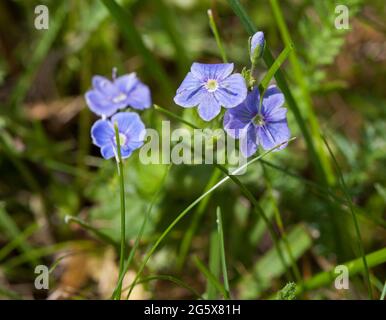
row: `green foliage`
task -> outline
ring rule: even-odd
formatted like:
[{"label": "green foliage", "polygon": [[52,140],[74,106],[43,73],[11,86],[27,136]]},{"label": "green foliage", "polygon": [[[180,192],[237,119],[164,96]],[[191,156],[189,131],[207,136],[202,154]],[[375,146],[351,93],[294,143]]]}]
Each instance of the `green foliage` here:
[{"label": "green foliage", "polygon": [[296,289],[296,283],[292,282],[288,283],[278,292],[276,300],[295,300],[296,298],[296,293],[295,295]]}]

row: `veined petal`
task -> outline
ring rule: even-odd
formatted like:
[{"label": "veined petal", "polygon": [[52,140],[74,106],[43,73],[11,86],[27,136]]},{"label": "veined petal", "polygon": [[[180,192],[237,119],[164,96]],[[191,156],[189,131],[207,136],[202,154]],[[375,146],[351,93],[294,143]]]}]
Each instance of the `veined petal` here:
[{"label": "veined petal", "polygon": [[204,89],[204,85],[201,81],[194,76],[192,72],[189,72],[177,90],[177,95],[173,98],[176,104],[186,108],[197,106],[201,101],[208,91]]},{"label": "veined petal", "polygon": [[[290,131],[286,119],[276,122],[267,124],[258,128],[258,135],[259,141],[261,145],[264,150],[268,150],[286,141],[290,138]],[[280,150],[286,147],[288,143],[286,143],[274,150]]]},{"label": "veined petal", "polygon": [[204,82],[205,82],[209,79],[213,79],[220,80],[224,79],[229,76],[232,72],[234,68],[234,63],[213,64],[193,63],[191,67],[191,71],[194,76],[198,79]]},{"label": "veined petal", "polygon": [[[276,109],[282,107],[282,104],[283,106],[285,100],[284,96],[279,90],[276,86],[270,86],[266,91],[263,98],[261,111],[262,115],[266,118],[270,118],[271,114],[273,117],[276,110]],[[280,120],[279,118],[276,120]]]},{"label": "veined petal", "polygon": [[247,95],[247,89],[246,85],[245,80],[242,75],[237,73],[230,76],[220,82],[219,83],[219,88],[215,91],[215,95],[218,101],[226,108],[232,108],[240,104],[246,99]]},{"label": "veined petal", "polygon": [[227,110],[227,114],[228,113],[234,118],[236,118],[243,123],[247,124],[248,123],[256,116],[258,112],[259,101],[259,91],[256,87],[254,90],[249,93],[248,93],[247,97],[242,103],[235,107]]},{"label": "veined petal", "polygon": [[213,119],[219,114],[221,110],[221,106],[219,102],[218,102],[213,94],[207,94],[205,98],[200,104],[198,107],[198,112],[201,118],[206,121],[209,121]]},{"label": "veined petal", "polygon": [[246,129],[250,123],[251,121],[249,117],[241,117],[234,115],[229,111],[234,109],[228,109],[224,115],[224,119],[223,123],[225,131],[232,137],[236,139],[238,139],[242,133],[242,131]]},{"label": "veined petal", "polygon": [[148,86],[139,81],[137,81],[136,85],[132,88],[130,92],[128,92],[127,104],[136,109],[142,110],[150,107],[152,103],[150,90]]},{"label": "veined petal", "polygon": [[91,136],[94,144],[100,147],[107,145],[112,143],[114,136],[114,131],[112,126],[110,122],[106,120],[97,120],[93,125],[91,129]]},{"label": "veined petal", "polygon": [[132,141],[130,140],[127,145],[128,148],[133,151],[134,150],[135,150],[141,147],[144,143],[144,141]]},{"label": "veined petal", "polygon": [[111,119],[112,124],[117,123],[118,128],[119,132],[125,134],[129,143],[130,140],[136,141],[140,141],[144,139],[146,133],[145,126],[141,120],[138,114],[134,112],[121,112],[114,115]]},{"label": "veined petal", "polygon": [[130,157],[134,149],[132,149],[129,147],[125,147],[121,148],[121,158],[124,159]]},{"label": "veined petal", "polygon": [[251,124],[245,129],[244,129],[243,133],[240,137],[240,150],[244,156],[248,158],[249,157],[251,156],[257,151],[258,145],[257,131],[256,127],[252,124]]}]

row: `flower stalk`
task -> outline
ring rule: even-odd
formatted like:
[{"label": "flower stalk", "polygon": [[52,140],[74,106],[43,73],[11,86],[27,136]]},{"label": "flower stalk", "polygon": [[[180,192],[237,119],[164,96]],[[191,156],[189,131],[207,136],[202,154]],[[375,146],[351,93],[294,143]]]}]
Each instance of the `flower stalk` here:
[{"label": "flower stalk", "polygon": [[[121,222],[121,239],[120,252],[119,277],[120,279],[124,270],[124,266],[126,247],[126,235],[125,228],[126,230],[125,203],[125,198],[124,177],[123,164],[122,160],[120,140],[120,135],[117,123],[114,123],[114,127],[116,142],[117,140],[116,147],[116,158],[118,171],[120,191],[120,200]],[[122,284],[121,282],[118,286],[116,298],[120,300],[121,294]]]}]

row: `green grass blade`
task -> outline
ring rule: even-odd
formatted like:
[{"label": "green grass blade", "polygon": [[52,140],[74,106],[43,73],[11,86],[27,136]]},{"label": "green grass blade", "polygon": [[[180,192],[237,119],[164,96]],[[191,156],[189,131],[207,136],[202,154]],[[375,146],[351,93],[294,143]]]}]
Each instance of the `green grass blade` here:
[{"label": "green grass blade", "polygon": [[372,288],[370,278],[370,274],[367,263],[364,249],[358,222],[354,209],[353,203],[346,184],[341,170],[336,158],[331,149],[326,139],[323,137],[324,142],[333,161],[338,175],[342,191],[347,199],[347,203],[348,203],[352,218],[355,230],[357,242],[358,247],[362,258],[364,269],[364,273],[368,287],[368,292],[370,300],[374,299],[373,298]]},{"label": "green grass blade", "polygon": [[[314,164],[315,168],[320,176],[324,177],[323,169],[319,158],[314,145],[313,140],[310,133],[306,123],[300,111],[299,107],[292,94],[286,81],[283,73],[279,68],[275,74],[275,78],[279,87],[282,91],[286,99],[286,102],[293,113],[295,117],[297,123],[304,137],[309,153]],[[252,36],[257,30],[254,24],[247,14],[242,6],[238,0],[227,0],[232,9],[239,18],[249,35]],[[272,54],[269,49],[269,46],[266,44],[263,56],[266,65],[270,67],[274,64],[275,60]]]},{"label": "green grass blade", "polygon": [[[4,203],[0,202],[0,228],[10,241],[20,238],[23,239],[22,234],[15,222],[7,212],[5,208]],[[39,263],[39,259],[36,258],[30,255],[30,253],[33,249],[26,240],[24,237],[24,241],[20,241],[18,247],[23,254],[27,257],[27,261],[33,266]]]},{"label": "green grass blade", "polygon": [[31,225],[27,227],[24,231],[21,232],[3,247],[0,251],[0,261],[2,261],[11,251],[20,246],[21,246],[25,245],[28,238],[38,229],[38,225],[36,224],[31,224]]},{"label": "green grass blade", "polygon": [[219,282],[214,274],[209,270],[205,267],[205,266],[197,256],[194,256],[194,262],[197,267],[205,277],[209,283],[219,291],[223,296],[226,300],[227,293],[223,285]]},{"label": "green grass blade", "polygon": [[35,50],[31,54],[26,65],[26,69],[22,76],[19,79],[12,93],[10,100],[11,105],[15,107],[16,110],[20,110],[20,104],[24,99],[26,95],[35,74],[38,68],[47,54],[52,45],[56,38],[65,20],[67,14],[68,8],[68,1],[62,1],[60,5],[56,10],[50,20],[49,29],[41,33],[42,34],[39,40],[36,45]]},{"label": "green grass blade", "polygon": [[[310,279],[304,282],[303,288],[298,288],[297,293],[300,293],[302,290],[307,291],[314,290],[329,284],[335,280],[336,276],[334,269],[322,272],[314,276]],[[379,250],[372,253],[366,255],[366,260],[369,268],[375,267],[386,263],[386,248],[384,248]],[[357,258],[357,259],[343,263],[348,269],[350,277],[352,277],[360,272],[363,272],[364,267],[363,263],[362,258]]]},{"label": "green grass blade", "polygon": [[[302,101],[305,105],[307,110],[307,114],[310,125],[312,137],[315,144],[317,153],[327,182],[330,184],[334,184],[335,178],[327,152],[326,152],[322,142],[319,125],[312,106],[312,100],[305,77],[302,70],[296,50],[290,51],[289,58],[292,69],[292,74],[300,89]],[[285,21],[279,4],[277,0],[270,0],[271,7],[285,45],[288,46],[292,44],[291,36]]]},{"label": "green grass blade", "polygon": [[285,48],[279,55],[275,60],[275,61],[270,67],[268,71],[262,80],[260,84],[262,95],[263,96],[271,81],[274,76],[281,66],[285,61],[288,57],[290,53],[293,49],[293,44],[291,44],[285,47]]},{"label": "green grass blade", "polygon": [[159,85],[168,96],[173,95],[174,91],[173,87],[168,77],[166,72],[146,46],[134,23],[133,16],[129,11],[125,11],[115,0],[101,0],[108,10],[128,42],[130,46],[134,47],[144,60],[144,65],[147,69],[148,73],[152,75],[157,81]]},{"label": "green grass blade", "polygon": [[158,197],[161,192],[167,178],[170,170],[172,166],[172,164],[170,164],[167,168],[164,175],[161,180],[159,186],[152,199],[147,211],[146,212],[144,219],[134,244],[131,250],[130,251],[128,258],[125,265],[124,272],[120,275],[117,286],[114,291],[112,297],[112,298],[116,299],[117,297],[117,290],[118,286],[122,285],[122,280],[123,282],[124,277],[128,270],[131,264],[131,262],[138,247],[149,218],[152,210],[156,201]]},{"label": "green grass blade", "polygon": [[[211,274],[216,280],[219,279],[220,271],[220,256],[218,236],[217,232],[213,231],[212,231],[210,235],[209,252],[209,270]],[[207,283],[206,294],[207,299],[212,300],[216,299],[217,297],[217,291],[218,291],[216,286],[213,282],[208,279]]]},{"label": "green grass blade", "polygon": [[385,283],[383,287],[382,293],[380,299],[380,300],[384,300],[386,295],[386,280]]},{"label": "green grass blade", "polygon": [[64,219],[66,224],[72,223],[76,223],[77,224],[86,230],[92,233],[96,238],[117,248],[119,247],[117,243],[114,240],[114,239],[100,231],[85,221],[77,217],[66,215]]},{"label": "green grass blade", "polygon": [[[173,276],[169,275],[154,275],[152,276],[148,276],[141,279],[137,282],[137,284],[146,283],[151,281],[155,281],[160,280],[169,281],[181,287],[186,289],[190,292],[196,297],[200,299],[204,299],[203,298],[193,287],[189,285],[177,278]],[[130,288],[128,287],[123,289],[123,291],[125,291]]]},{"label": "green grass blade", "polygon": [[166,3],[165,0],[156,0],[157,13],[160,18],[162,24],[171,42],[174,47],[175,55],[175,59],[177,62],[180,76],[183,77],[185,76],[187,69],[190,63],[190,60],[184,44],[184,39],[179,31],[181,28],[177,24],[176,17],[169,4]]},{"label": "green grass blade", "polygon": [[[249,190],[236,176],[236,174],[229,175],[227,168],[223,166],[218,164],[214,164],[215,167],[219,169],[230,178],[233,182],[239,186],[241,190],[248,199],[253,205],[255,211],[258,216],[262,218],[268,230],[273,241],[280,258],[286,270],[287,270],[287,266],[285,262],[283,254],[279,245],[278,244],[278,239],[276,234],[267,216],[253,195]],[[171,112],[162,108],[163,107],[157,106],[156,110],[168,115],[182,122],[195,129],[199,128]],[[294,137],[289,140],[290,142],[296,138]],[[291,277],[287,274],[289,279]],[[241,168],[237,169],[240,170]]]},{"label": "green grass blade", "polygon": [[224,287],[227,294],[226,298],[229,299],[230,297],[230,289],[229,285],[227,268],[225,252],[224,235],[223,228],[221,211],[220,207],[217,207],[217,219],[218,233],[218,237],[220,252],[221,263],[224,286]]},{"label": "green grass blade", "polygon": [[[175,218],[172,223],[168,226],[157,240],[148,253],[145,257],[139,269],[128,294],[129,297],[134,287],[136,282],[142,273],[148,261],[160,244],[180,220],[182,220],[190,211],[193,208],[201,201],[211,193],[214,191],[224,183],[231,179],[231,176],[228,175],[222,179],[206,192],[196,199]],[[255,162],[264,157],[282,145],[280,144],[269,150],[268,150],[254,158],[249,161],[234,171],[234,174],[241,172],[249,165]],[[293,140],[291,138],[288,142]]]},{"label": "green grass blade", "polygon": [[[202,201],[200,203],[193,215],[191,224],[184,235],[183,239],[182,239],[178,258],[177,265],[180,270],[182,269],[186,260],[187,255],[191,246],[192,240],[195,233],[199,225],[199,223],[203,215],[211,197],[210,195]],[[210,189],[217,182],[221,175],[221,171],[216,168],[214,168],[213,172],[205,188],[204,187],[204,192]]]},{"label": "green grass blade", "polygon": [[216,42],[222,58],[223,62],[226,63],[228,62],[227,55],[221,40],[216,23],[214,19],[213,13],[211,9],[210,8],[207,12],[209,20],[209,25],[215,38]]},{"label": "green grass blade", "polygon": [[[283,275],[285,271],[285,269],[282,264],[276,250],[272,249],[265,253],[263,257],[259,259],[253,268],[252,274],[245,277],[244,278],[241,284],[242,288],[242,299],[256,299],[266,290],[271,286],[273,279],[277,278]],[[291,247],[291,251],[295,260],[299,259],[312,245],[312,239],[305,227],[302,225],[296,225],[288,234],[288,242]],[[288,264],[290,263],[290,259],[289,254],[285,250],[285,259]],[[284,248],[285,245],[282,239],[279,245]]]}]

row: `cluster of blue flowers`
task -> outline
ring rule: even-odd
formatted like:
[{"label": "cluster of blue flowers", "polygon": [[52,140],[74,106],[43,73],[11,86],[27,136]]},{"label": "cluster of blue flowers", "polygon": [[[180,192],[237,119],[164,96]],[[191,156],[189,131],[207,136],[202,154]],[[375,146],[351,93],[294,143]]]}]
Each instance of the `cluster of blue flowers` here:
[{"label": "cluster of blue flowers", "polygon": [[[215,118],[221,111],[221,106],[226,107],[223,124],[227,133],[235,139],[244,138],[240,145],[240,149],[244,156],[249,157],[255,153],[259,145],[265,150],[271,149],[280,144],[280,150],[286,146],[285,142],[291,137],[287,122],[286,115],[287,110],[281,106],[284,104],[284,96],[276,86],[269,87],[261,98],[257,86],[248,93],[247,85],[243,76],[238,73],[231,74],[235,66],[231,63],[217,64],[207,64],[193,63],[190,71],[181,84],[174,99],[175,103],[185,108],[198,106],[198,113],[203,120],[209,121]],[[257,32],[250,40],[250,53],[252,65],[262,56],[265,44],[263,32]]]},{"label": "cluster of blue flowers", "polygon": [[[198,114],[204,121],[211,121],[219,115],[222,107],[227,109],[224,115],[223,124],[224,128],[229,135],[236,139],[240,139],[240,149],[244,156],[249,157],[255,153],[259,145],[266,151],[280,145],[279,149],[284,148],[290,136],[286,115],[287,111],[283,106],[284,102],[284,96],[276,86],[269,87],[261,98],[258,88],[254,87],[249,93],[245,78],[239,73],[232,73],[234,69],[234,63],[212,64],[193,63],[189,72],[177,90],[174,100],[177,105],[186,108],[198,107]],[[102,76],[94,76],[92,81],[93,89],[87,92],[85,96],[88,105],[91,110],[103,118],[95,123],[90,131],[94,144],[101,148],[101,155],[107,159],[117,156],[116,151],[117,142],[115,137],[114,124],[118,127],[120,144],[123,158],[129,157],[133,151],[143,145],[145,134],[145,127],[137,113],[131,112],[115,112],[128,106],[140,110],[151,107],[151,97],[149,88],[140,81],[134,73],[117,77],[113,70],[113,82]],[[263,55],[265,41],[263,32],[258,32],[250,39],[250,56],[253,70],[257,60]]]},{"label": "cluster of blue flowers", "polygon": [[91,135],[93,142],[96,146],[100,147],[102,156],[106,159],[117,157],[117,142],[114,125],[118,128],[121,153],[122,158],[126,158],[130,156],[134,150],[140,148],[143,144],[146,131],[145,126],[136,112],[117,112],[129,106],[138,110],[148,109],[151,105],[151,96],[149,88],[138,79],[135,73],[133,73],[117,77],[115,69],[113,71],[112,81],[102,76],[94,76],[92,80],[93,89],[86,92],[85,98],[90,110],[102,118],[96,121],[91,129]]}]

